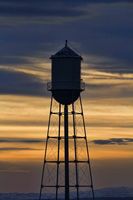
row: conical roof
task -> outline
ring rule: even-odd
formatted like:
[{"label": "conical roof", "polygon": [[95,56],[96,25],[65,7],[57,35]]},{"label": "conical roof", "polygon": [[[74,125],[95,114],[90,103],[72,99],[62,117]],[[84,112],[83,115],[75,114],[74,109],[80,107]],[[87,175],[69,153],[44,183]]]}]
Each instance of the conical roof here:
[{"label": "conical roof", "polygon": [[68,57],[75,58],[80,58],[82,61],[82,57],[79,55],[69,47],[68,48],[67,41],[66,39],[66,43],[64,48],[63,48],[55,54],[50,57],[51,59],[56,58]]}]

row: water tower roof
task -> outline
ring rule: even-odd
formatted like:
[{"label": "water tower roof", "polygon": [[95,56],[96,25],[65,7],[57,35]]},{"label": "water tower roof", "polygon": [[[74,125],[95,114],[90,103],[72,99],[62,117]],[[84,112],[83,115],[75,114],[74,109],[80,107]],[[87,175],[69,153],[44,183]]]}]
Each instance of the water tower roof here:
[{"label": "water tower roof", "polygon": [[82,61],[82,57],[79,55],[67,45],[67,40],[64,48],[63,48],[55,54],[50,57],[51,59],[56,58],[68,57],[75,58],[80,58]]}]

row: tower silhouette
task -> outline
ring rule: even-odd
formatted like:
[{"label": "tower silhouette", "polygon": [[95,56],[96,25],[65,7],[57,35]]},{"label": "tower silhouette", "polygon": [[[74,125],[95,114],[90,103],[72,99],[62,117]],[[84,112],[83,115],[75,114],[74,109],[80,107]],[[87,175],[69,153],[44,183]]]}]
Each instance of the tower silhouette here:
[{"label": "tower silhouette", "polygon": [[52,72],[51,77],[52,81],[48,85],[48,90],[52,92],[51,99],[47,134],[45,144],[44,160],[43,165],[41,182],[39,200],[47,199],[63,199],[67,200],[72,199],[94,199],[94,192],[92,176],[87,137],[85,122],[82,103],[80,93],[85,89],[85,85],[81,79],[81,65],[82,57],[79,55],[69,47],[66,40],[65,47],[55,54],[51,56],[52,64]]}]

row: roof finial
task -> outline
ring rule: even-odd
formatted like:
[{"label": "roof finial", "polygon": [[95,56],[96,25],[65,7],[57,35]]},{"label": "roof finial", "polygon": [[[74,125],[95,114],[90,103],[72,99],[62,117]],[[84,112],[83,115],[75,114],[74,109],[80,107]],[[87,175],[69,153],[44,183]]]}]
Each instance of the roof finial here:
[{"label": "roof finial", "polygon": [[66,39],[65,46],[66,48],[67,46],[68,41]]}]

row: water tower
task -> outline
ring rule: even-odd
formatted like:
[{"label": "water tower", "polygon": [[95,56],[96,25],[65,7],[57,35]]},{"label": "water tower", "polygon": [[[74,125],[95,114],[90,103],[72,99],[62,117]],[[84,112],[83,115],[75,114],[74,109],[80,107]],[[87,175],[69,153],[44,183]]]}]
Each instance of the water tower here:
[{"label": "water tower", "polygon": [[39,200],[44,199],[63,199],[67,200],[72,199],[94,199],[94,193],[92,176],[89,153],[85,123],[81,98],[80,93],[86,88],[81,78],[81,65],[82,57],[79,55],[69,47],[66,40],[65,47],[50,57],[52,62],[51,77],[51,81],[48,85],[48,90],[51,91],[51,98],[50,111],[48,125],[47,135],[45,143],[45,148],[41,182],[40,193]]}]

